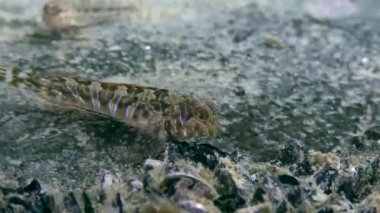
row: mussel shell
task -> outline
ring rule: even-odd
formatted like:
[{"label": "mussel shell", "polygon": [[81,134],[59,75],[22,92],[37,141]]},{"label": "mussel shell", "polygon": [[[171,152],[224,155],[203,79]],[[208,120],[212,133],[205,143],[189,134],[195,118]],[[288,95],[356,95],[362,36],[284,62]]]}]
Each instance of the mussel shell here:
[{"label": "mussel shell", "polygon": [[195,202],[196,201],[186,200],[181,200],[183,201],[179,201],[178,204],[180,207],[184,209],[190,213],[207,213],[209,212],[205,206],[203,204]]},{"label": "mussel shell", "polygon": [[208,199],[213,200],[218,194],[214,187],[205,181],[199,178],[189,174],[178,172],[174,173],[172,173],[166,176],[161,185],[164,191],[170,196],[174,194],[177,190],[182,190],[185,188],[178,188],[177,185],[184,182],[180,182],[185,180],[187,182],[181,186],[186,187],[188,191],[189,190],[193,192],[196,196],[200,197],[204,197]]}]

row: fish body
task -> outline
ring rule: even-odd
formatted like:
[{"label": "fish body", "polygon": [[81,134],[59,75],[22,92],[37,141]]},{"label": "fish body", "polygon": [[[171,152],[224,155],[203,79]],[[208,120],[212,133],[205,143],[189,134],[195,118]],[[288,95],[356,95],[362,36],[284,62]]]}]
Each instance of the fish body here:
[{"label": "fish body", "polygon": [[50,76],[40,76],[36,75],[24,77],[17,77],[11,70],[7,71],[0,67],[0,82],[4,82],[9,85],[31,91],[41,98],[51,103],[70,108],[74,108],[102,114],[113,117],[129,125],[137,128],[148,134],[156,136],[162,140],[173,139],[182,141],[198,137],[207,137],[214,136],[217,132],[219,125],[218,119],[215,111],[209,102],[197,99],[193,97],[175,93],[165,89],[159,89],[151,87],[140,86],[132,84],[122,84],[98,81],[86,78],[78,77]]}]

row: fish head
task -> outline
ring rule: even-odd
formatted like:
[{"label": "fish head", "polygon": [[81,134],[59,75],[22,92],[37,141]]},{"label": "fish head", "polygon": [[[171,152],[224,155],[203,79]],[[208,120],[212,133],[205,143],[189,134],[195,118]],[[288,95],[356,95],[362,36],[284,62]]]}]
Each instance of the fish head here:
[{"label": "fish head", "polygon": [[219,120],[216,112],[211,103],[207,101],[201,101],[193,99],[189,100],[185,100],[181,102],[176,104],[177,105],[171,109],[173,109],[169,120],[166,125],[166,130],[169,135],[173,138],[180,141],[185,141],[189,139],[196,138],[204,138],[216,136],[219,128]]}]

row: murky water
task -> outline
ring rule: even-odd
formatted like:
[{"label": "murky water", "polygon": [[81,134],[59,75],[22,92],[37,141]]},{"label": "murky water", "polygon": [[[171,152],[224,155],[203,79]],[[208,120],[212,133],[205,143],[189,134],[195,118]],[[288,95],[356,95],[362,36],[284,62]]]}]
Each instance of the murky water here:
[{"label": "murky water", "polygon": [[[309,148],[327,150],[350,145],[350,137],[368,127],[379,124],[380,66],[380,35],[377,29],[378,17],[369,15],[361,16],[362,6],[351,16],[329,20],[321,20],[294,4],[273,5],[272,10],[266,5],[241,0],[236,3],[209,1],[180,1],[175,4],[171,1],[154,1],[130,2],[136,10],[131,10],[101,24],[59,35],[50,33],[42,23],[41,12],[44,1],[25,1],[0,2],[0,63],[6,66],[15,66],[23,72],[44,73],[64,72],[108,81],[133,83],[163,88],[212,100],[220,113],[222,124],[221,134],[216,138],[204,141],[227,150],[238,149],[258,161],[276,159],[278,148],[295,139]],[[70,188],[83,177],[89,177],[82,184],[91,182],[91,175],[96,176],[101,169],[123,170],[134,163],[140,163],[145,157],[157,155],[157,140],[141,135],[134,130],[110,119],[73,111],[65,111],[41,104],[10,88],[2,87],[0,91],[0,135],[1,153],[0,168],[8,175],[37,177],[43,180],[58,179],[61,185]],[[73,182],[61,181],[57,174],[63,174]],[[82,20],[91,21],[86,14],[81,14]],[[75,1],[81,7],[87,3]],[[12,165],[15,160],[21,164]],[[98,3],[91,1],[92,6]]]}]

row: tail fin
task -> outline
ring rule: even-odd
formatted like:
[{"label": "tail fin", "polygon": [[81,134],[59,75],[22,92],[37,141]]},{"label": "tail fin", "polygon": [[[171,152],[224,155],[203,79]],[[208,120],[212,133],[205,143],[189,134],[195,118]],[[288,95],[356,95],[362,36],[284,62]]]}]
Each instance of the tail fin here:
[{"label": "tail fin", "polygon": [[6,81],[7,77],[7,70],[3,67],[0,65],[0,83],[2,83]]}]

